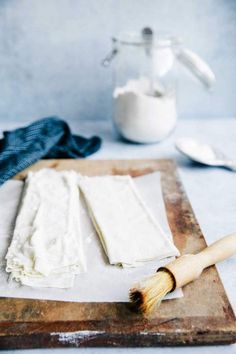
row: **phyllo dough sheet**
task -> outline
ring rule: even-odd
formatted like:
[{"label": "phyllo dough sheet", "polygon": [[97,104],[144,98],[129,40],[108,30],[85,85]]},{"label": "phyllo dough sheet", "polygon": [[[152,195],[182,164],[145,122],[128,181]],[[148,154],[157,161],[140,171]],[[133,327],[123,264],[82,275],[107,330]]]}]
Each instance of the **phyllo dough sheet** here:
[{"label": "phyllo dough sheet", "polygon": [[37,172],[30,172],[24,186],[23,194],[16,222],[12,240],[6,256],[7,263],[6,270],[11,273],[12,278],[26,285],[37,287],[52,287],[67,288],[73,286],[73,283],[75,275],[85,270],[85,264],[82,237],[80,227],[80,202],[78,184],[78,175],[73,171],[69,171],[57,172],[51,169],[44,169]]},{"label": "phyllo dough sheet", "polygon": [[177,249],[171,241],[162,230],[158,222],[152,215],[139,194],[130,176],[100,176],[98,177],[81,177],[79,181],[79,185],[85,198],[93,223],[99,236],[104,249],[111,264],[126,266],[138,266],[155,259],[160,259],[180,254]]}]

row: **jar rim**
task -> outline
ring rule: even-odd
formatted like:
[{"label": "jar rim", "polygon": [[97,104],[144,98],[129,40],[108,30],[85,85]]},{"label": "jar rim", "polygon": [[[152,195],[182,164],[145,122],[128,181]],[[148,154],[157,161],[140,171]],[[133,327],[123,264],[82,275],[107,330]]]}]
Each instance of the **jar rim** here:
[{"label": "jar rim", "polygon": [[[147,39],[145,39],[142,35],[141,30],[140,32],[134,31],[122,31],[124,32],[120,32],[117,36],[112,37],[112,39],[113,43],[125,45],[142,46],[148,45],[147,44]],[[178,45],[182,42],[180,38],[172,35],[167,32],[158,32],[158,34],[153,34],[150,42],[148,41],[149,45],[151,45],[155,47],[170,47]]]}]

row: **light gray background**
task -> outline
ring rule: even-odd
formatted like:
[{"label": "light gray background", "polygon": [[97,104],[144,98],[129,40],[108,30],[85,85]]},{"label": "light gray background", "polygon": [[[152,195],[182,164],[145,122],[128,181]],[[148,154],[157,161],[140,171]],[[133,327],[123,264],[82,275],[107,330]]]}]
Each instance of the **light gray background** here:
[{"label": "light gray background", "polygon": [[89,0],[0,0],[0,121],[14,121],[31,120],[52,114],[56,114],[68,120],[92,119],[96,120],[107,119],[111,116],[112,69],[103,69],[100,64],[101,60],[110,48],[110,36],[122,30],[138,30],[148,24],[159,30],[168,30],[173,33],[182,36],[187,46],[193,49],[209,62],[217,76],[217,83],[212,93],[206,93],[200,85],[190,80],[185,73],[181,74],[179,105],[180,116],[186,118],[198,118],[232,116],[236,116],[236,66],[235,62],[236,52],[236,1],[230,0]]},{"label": "light gray background", "polygon": [[[93,130],[104,139],[104,148],[94,157],[99,158],[122,158],[169,157],[177,159],[183,181],[197,217],[207,241],[212,242],[222,235],[235,230],[235,186],[235,177],[230,171],[193,168],[174,150],[173,141],[184,134],[191,135],[213,142],[221,142],[229,155],[235,151],[235,141],[236,121],[205,120],[205,118],[223,118],[229,116],[236,117],[236,0],[0,0],[0,124],[1,130],[12,128],[34,119],[53,114],[72,120],[71,124],[75,132],[90,135]],[[208,94],[183,74],[180,83],[179,113],[187,120],[181,123],[171,141],[167,139],[163,144],[147,146],[128,145],[116,142],[108,124],[101,123],[88,125],[86,129],[77,121],[85,119],[109,119],[111,115],[111,69],[105,70],[100,65],[101,60],[110,48],[110,36],[122,30],[137,30],[149,24],[159,30],[168,30],[183,37],[187,46],[193,49],[209,62],[217,76],[217,83],[212,93]],[[236,346],[230,346],[189,348],[117,349],[65,349],[52,351],[54,353],[141,353],[197,353],[236,353]],[[230,275],[235,266],[235,257],[221,264],[218,268],[230,300],[235,310],[235,278]],[[47,353],[51,351],[18,351],[17,353]],[[187,118],[197,118],[191,121]]]}]

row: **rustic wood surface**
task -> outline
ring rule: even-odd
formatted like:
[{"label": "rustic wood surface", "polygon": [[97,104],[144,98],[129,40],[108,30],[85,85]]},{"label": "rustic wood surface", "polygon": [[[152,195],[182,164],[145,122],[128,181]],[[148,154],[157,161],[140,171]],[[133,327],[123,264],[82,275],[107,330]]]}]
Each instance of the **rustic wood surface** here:
[{"label": "rustic wood surface", "polygon": [[[183,288],[184,298],[164,301],[150,318],[144,318],[139,314],[133,313],[127,303],[80,303],[53,301],[6,298],[0,298],[0,349],[18,348],[116,346],[162,346],[216,344],[228,344],[236,342],[236,326],[235,317],[215,267],[209,267],[199,279]],[[72,169],[86,175],[121,174],[129,174],[135,177],[155,171],[161,171],[164,197],[169,222],[174,238],[175,243],[182,254],[198,252],[207,245],[192,210],[177,173],[175,164],[170,160],[112,160],[108,161],[88,160],[42,160],[31,167],[30,170],[37,170],[45,166],[55,168],[59,170]],[[26,176],[28,169],[19,174],[14,178],[22,179]]]}]

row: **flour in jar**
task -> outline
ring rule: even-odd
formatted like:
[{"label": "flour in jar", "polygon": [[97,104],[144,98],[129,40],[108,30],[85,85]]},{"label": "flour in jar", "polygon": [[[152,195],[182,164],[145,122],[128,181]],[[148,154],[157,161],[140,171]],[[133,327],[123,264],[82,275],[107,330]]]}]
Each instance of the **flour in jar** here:
[{"label": "flour in jar", "polygon": [[116,88],[113,95],[114,99],[114,118],[115,124],[120,134],[125,138],[131,141],[143,143],[150,143],[163,140],[175,127],[177,117],[176,108],[176,98],[174,92],[167,93],[160,88],[152,90],[157,93],[151,95],[150,82],[147,78],[143,77],[138,80],[129,80],[125,86]]}]

